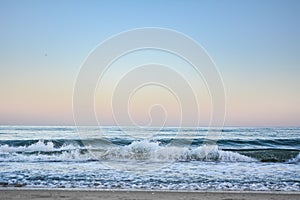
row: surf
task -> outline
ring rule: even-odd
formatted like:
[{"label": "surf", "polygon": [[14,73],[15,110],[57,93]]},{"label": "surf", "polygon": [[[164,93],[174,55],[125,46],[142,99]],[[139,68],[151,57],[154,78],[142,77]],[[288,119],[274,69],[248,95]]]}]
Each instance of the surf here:
[{"label": "surf", "polygon": [[78,161],[113,160],[132,160],[141,161],[145,160],[152,161],[163,161],[174,162],[178,161],[182,162],[199,161],[222,162],[291,162],[292,159],[295,162],[299,162],[299,155],[300,151],[296,149],[223,149],[216,145],[208,145],[204,144],[198,147],[192,146],[175,146],[162,144],[158,141],[150,141],[148,140],[119,142],[121,141],[119,140],[117,145],[113,142],[108,143],[106,140],[94,140],[83,141],[79,140],[56,140],[52,141],[48,140],[17,141],[4,141],[0,146],[0,162],[17,161],[65,161],[74,162]]}]

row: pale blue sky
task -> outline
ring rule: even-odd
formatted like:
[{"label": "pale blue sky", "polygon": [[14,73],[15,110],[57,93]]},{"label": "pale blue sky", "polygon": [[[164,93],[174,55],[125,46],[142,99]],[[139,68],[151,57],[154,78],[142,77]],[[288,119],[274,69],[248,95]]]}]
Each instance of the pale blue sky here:
[{"label": "pale blue sky", "polygon": [[1,93],[0,116],[0,124],[72,124],[72,87],[80,66],[91,50],[95,48],[99,43],[112,35],[132,28],[151,27],[160,27],[174,29],[192,37],[206,49],[217,65],[223,77],[228,97],[228,115],[226,125],[300,125],[300,78],[300,2],[296,0],[232,1],[120,1],[60,1],[56,0],[42,1],[0,0],[0,89]]}]

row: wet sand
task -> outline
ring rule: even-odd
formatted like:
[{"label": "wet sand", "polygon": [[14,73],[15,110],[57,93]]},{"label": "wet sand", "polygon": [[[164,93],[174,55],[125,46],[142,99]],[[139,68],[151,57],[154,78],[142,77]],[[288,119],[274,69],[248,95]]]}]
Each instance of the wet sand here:
[{"label": "wet sand", "polygon": [[112,200],[139,199],[148,200],[148,199],[171,200],[182,199],[190,200],[195,199],[224,200],[281,200],[285,199],[294,200],[300,200],[300,192],[232,192],[204,192],[172,191],[140,191],[112,190],[103,190],[81,189],[28,189],[22,188],[18,189],[12,188],[2,188],[0,191],[0,199],[7,200],[21,199],[38,200],[62,199],[63,200],[95,200],[99,199]]}]

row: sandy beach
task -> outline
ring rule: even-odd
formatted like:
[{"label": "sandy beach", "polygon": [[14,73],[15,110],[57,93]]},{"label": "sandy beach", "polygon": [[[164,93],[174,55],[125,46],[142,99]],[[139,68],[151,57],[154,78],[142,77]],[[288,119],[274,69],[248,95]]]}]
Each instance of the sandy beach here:
[{"label": "sandy beach", "polygon": [[226,200],[232,199],[237,200],[277,200],[281,199],[298,200],[300,199],[300,193],[296,192],[241,192],[237,191],[215,192],[198,192],[176,191],[142,191],[108,190],[102,190],[68,189],[25,189],[6,188],[0,190],[0,199],[7,200],[23,199],[40,200],[40,199],[47,200],[57,199],[68,200],[72,199],[77,200],[86,200],[107,199],[105,200],[142,199],[144,200],[153,199],[167,200],[172,199],[186,199],[190,200],[193,199]]}]

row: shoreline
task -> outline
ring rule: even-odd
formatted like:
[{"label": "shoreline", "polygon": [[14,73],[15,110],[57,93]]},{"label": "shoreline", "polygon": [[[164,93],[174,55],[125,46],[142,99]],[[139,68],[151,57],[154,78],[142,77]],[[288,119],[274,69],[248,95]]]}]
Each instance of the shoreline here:
[{"label": "shoreline", "polygon": [[259,199],[264,200],[295,199],[300,200],[300,192],[286,191],[202,191],[170,190],[134,190],[112,189],[103,189],[81,188],[0,188],[0,199],[27,199],[36,200],[41,199],[45,200],[49,199],[60,199],[64,200],[71,199],[78,199],[83,200],[87,199],[91,200],[102,199],[111,199],[115,200],[122,199],[158,199],[162,200],[175,199],[198,199],[221,200],[228,199],[255,200]]}]

